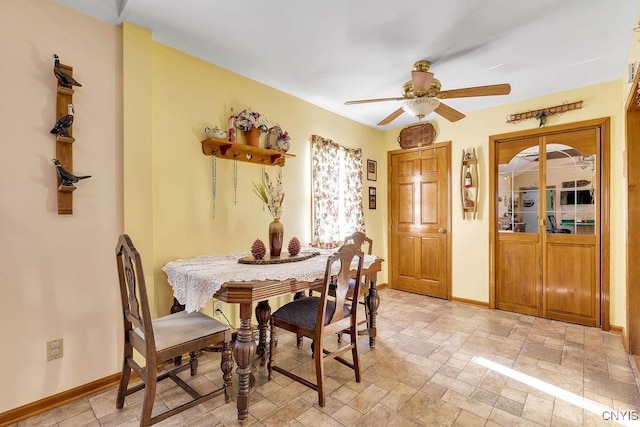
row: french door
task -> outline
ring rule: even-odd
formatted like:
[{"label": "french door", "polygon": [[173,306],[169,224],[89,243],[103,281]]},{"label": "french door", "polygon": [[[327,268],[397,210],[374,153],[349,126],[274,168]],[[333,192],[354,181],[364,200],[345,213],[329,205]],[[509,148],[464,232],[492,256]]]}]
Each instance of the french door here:
[{"label": "french door", "polygon": [[601,326],[603,305],[608,302],[608,285],[603,293],[603,264],[602,237],[608,217],[603,212],[602,194],[608,192],[608,182],[602,175],[604,145],[608,145],[608,120],[551,128],[539,131],[493,137],[491,147],[491,166],[493,173],[492,239],[494,300],[492,305],[500,309],[591,326]]}]

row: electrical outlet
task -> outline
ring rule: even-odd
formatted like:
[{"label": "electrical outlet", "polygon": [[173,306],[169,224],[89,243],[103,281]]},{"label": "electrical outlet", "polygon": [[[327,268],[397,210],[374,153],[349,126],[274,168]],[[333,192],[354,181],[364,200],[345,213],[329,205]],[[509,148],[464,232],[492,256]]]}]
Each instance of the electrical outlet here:
[{"label": "electrical outlet", "polygon": [[53,340],[47,342],[47,360],[49,361],[63,357],[63,338]]},{"label": "electrical outlet", "polygon": [[214,314],[217,314],[220,309],[221,311],[222,306],[222,302],[217,300],[214,300],[213,303],[213,310]]}]

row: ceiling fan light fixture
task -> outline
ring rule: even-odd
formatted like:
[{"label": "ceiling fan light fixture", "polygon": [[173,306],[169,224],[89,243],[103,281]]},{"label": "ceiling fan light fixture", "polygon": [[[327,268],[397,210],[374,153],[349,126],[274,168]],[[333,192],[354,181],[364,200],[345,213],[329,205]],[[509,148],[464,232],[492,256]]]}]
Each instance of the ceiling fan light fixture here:
[{"label": "ceiling fan light fixture", "polygon": [[412,116],[422,118],[433,112],[440,104],[439,100],[429,97],[425,97],[421,98],[417,98],[409,100],[404,102],[401,107],[403,111]]}]

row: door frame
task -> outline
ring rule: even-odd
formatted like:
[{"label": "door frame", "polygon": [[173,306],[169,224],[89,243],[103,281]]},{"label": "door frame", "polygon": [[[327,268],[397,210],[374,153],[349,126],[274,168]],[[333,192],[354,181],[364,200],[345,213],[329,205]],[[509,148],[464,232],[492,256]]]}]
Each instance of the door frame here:
[{"label": "door frame", "polygon": [[552,126],[489,136],[489,263],[489,304],[490,308],[496,308],[496,250],[497,222],[493,220],[496,216],[496,204],[492,202],[497,200],[498,191],[497,154],[497,145],[500,141],[523,138],[541,137],[551,134],[597,127],[601,127],[600,178],[600,218],[599,231],[601,255],[600,270],[600,328],[605,331],[610,331],[610,186],[610,117],[604,117],[595,119]]},{"label": "door frame", "polygon": [[[387,156],[387,186],[390,187],[391,183],[391,172],[392,156],[400,154],[423,151],[429,149],[437,149],[442,148],[446,150],[447,167],[446,172],[448,179],[446,192],[447,194],[447,226],[446,239],[447,245],[446,256],[446,289],[447,295],[446,300],[452,301],[452,199],[452,141],[445,141],[424,146],[408,149],[400,149],[388,151]],[[391,246],[392,232],[392,223],[391,210],[389,207],[388,212],[388,229],[389,255],[390,259],[389,266],[389,286],[393,289],[394,287],[390,280],[393,276],[393,267]],[[387,207],[391,206],[391,191],[388,191],[387,198]]]},{"label": "door frame", "polygon": [[640,73],[637,72],[625,105],[625,151],[626,155],[625,163],[627,182],[626,247],[626,329],[623,337],[623,341],[628,352],[635,356],[636,364],[640,365],[640,326],[637,321],[640,317],[640,271],[640,266],[637,261],[640,255],[640,229],[637,225],[640,221],[640,168],[637,161],[640,156],[640,85],[639,81]]}]

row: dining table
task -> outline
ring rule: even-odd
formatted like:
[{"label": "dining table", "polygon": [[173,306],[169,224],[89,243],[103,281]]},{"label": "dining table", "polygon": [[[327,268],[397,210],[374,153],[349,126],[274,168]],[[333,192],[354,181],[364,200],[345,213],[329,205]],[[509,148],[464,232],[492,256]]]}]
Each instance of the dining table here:
[{"label": "dining table", "polygon": [[[266,256],[261,260],[256,260],[248,253],[213,255],[203,255],[192,258],[171,261],[164,265],[163,269],[173,290],[175,302],[189,312],[194,312],[204,307],[211,298],[239,305],[239,327],[236,332],[233,354],[237,365],[238,383],[237,402],[238,420],[242,422],[247,420],[253,366],[252,362],[257,355],[263,366],[266,360],[267,340],[267,327],[271,312],[268,299],[292,293],[299,297],[308,291],[321,290],[326,269],[327,257],[338,249],[305,248],[293,256],[285,254],[279,257]],[[380,301],[376,287],[377,273],[381,271],[383,259],[375,255],[364,255],[362,274],[367,280],[368,288],[364,302],[368,315],[367,327],[370,347],[376,347],[376,315]],[[254,340],[252,322],[252,307],[255,302],[255,318],[258,324],[258,343]],[[357,261],[355,257],[351,266],[352,273],[356,275]]]}]

